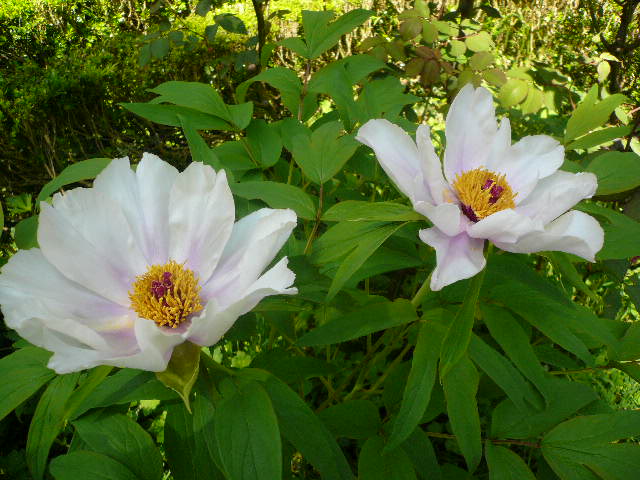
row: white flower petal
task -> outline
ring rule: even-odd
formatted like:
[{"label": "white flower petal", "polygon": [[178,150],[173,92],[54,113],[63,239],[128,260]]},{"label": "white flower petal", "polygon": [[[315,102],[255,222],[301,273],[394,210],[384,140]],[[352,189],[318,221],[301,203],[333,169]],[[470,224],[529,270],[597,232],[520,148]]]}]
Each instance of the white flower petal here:
[{"label": "white flower petal", "polygon": [[155,155],[144,153],[135,173],[130,167],[128,158],[116,159],[111,162],[108,167],[99,174],[94,183],[94,190],[107,195],[119,204],[144,255],[148,264],[162,264],[168,260],[168,247],[169,241],[168,216],[169,193],[173,183],[178,175],[178,171],[172,166]]},{"label": "white flower petal", "polygon": [[202,283],[209,279],[215,268],[232,231],[235,215],[234,201],[224,171],[216,173],[212,168],[201,163],[193,162],[175,180],[170,194],[169,221],[170,240],[169,257],[179,263],[186,262],[186,266],[198,274]]},{"label": "white flower petal", "polygon": [[105,361],[105,363],[111,365],[123,368],[135,368],[143,370],[158,372],[165,370],[173,352],[174,347],[184,342],[180,332],[169,328],[159,328],[157,324],[151,320],[140,318],[136,318],[134,328],[137,348],[135,353],[123,356],[114,356]]},{"label": "white flower petal", "polygon": [[561,251],[579,256],[594,263],[596,253],[602,248],[604,240],[604,232],[598,222],[592,217],[580,211],[571,211],[566,213],[547,225],[544,232],[536,232],[528,234],[515,243],[504,243],[496,242],[497,246],[503,250],[515,253],[531,253],[543,251]]},{"label": "white flower petal", "polygon": [[463,231],[464,227],[467,222],[463,221],[460,209],[457,204],[451,203],[445,203],[435,206],[425,202],[417,202],[414,206],[415,210],[428,218],[436,227],[447,235],[454,236]]},{"label": "white flower petal", "polygon": [[426,189],[416,189],[416,183],[422,184],[422,182],[416,182],[416,178],[421,176],[421,161],[417,146],[408,134],[400,127],[384,119],[374,119],[367,122],[360,128],[356,136],[357,140],[373,149],[378,160],[383,169],[399,189],[414,203],[418,201],[426,201],[434,203]]},{"label": "white flower petal", "polygon": [[493,242],[514,242],[524,235],[536,230],[543,231],[543,222],[537,222],[513,209],[505,209],[491,215],[470,226],[467,230],[468,235],[474,238],[488,239]]},{"label": "white flower petal", "polygon": [[465,232],[451,238],[435,228],[420,230],[419,235],[421,240],[431,246],[436,250],[437,265],[432,274],[430,286],[432,290],[437,291],[448,285],[473,276],[483,269],[486,263],[483,251],[484,240],[471,238]]},{"label": "white flower petal", "polygon": [[225,307],[218,302],[216,298],[209,301],[200,317],[193,318],[190,328],[183,336],[194,343],[204,346],[214,345],[231,327],[238,317],[250,311],[266,296],[282,294],[297,294],[297,288],[290,288],[296,278],[294,274],[287,266],[289,260],[285,257],[258,279],[244,291],[235,302]]},{"label": "white flower petal", "polygon": [[107,197],[89,189],[74,189],[62,196],[58,194],[54,196],[53,207],[42,201],[38,230],[38,241],[42,252],[46,259],[68,278],[84,286],[106,298],[123,306],[129,306],[128,292],[135,277],[146,270],[146,263],[135,241],[127,223],[118,205]]},{"label": "white flower petal", "polygon": [[492,95],[489,91],[482,87],[475,89],[469,83],[459,91],[451,106],[446,119],[446,137],[447,141],[444,160],[444,175],[451,185],[458,174],[486,165],[493,147],[494,139],[498,129]]},{"label": "white flower petal", "polygon": [[447,201],[447,198],[454,198],[450,188],[443,176],[442,167],[440,160],[436,154],[430,135],[430,128],[424,124],[418,126],[416,133],[416,139],[420,160],[420,165],[422,173],[422,179],[432,201],[430,203],[437,205]]},{"label": "white flower petal", "polygon": [[597,189],[597,178],[593,173],[583,172],[575,174],[563,171],[558,171],[539,181],[533,192],[516,208],[518,212],[540,221],[546,224],[558,217],[583,199],[592,197]]},{"label": "white flower petal", "polygon": [[550,176],[562,165],[564,158],[564,149],[562,145],[551,137],[545,135],[526,136],[509,149],[495,167],[494,171],[504,173],[512,190],[517,193],[515,200],[516,204],[523,202],[531,193],[540,179]]},{"label": "white flower petal", "polygon": [[85,320],[88,325],[99,323],[102,318],[124,315],[128,312],[127,308],[106,299],[70,280],[62,274],[46,260],[39,249],[19,250],[3,268],[0,277],[0,303],[7,325],[13,328],[25,319],[10,313],[17,307],[30,304],[34,301],[39,301],[55,316],[61,318],[65,317]]},{"label": "white flower petal", "polygon": [[232,234],[228,241],[218,265],[208,282],[204,284],[201,293],[201,298],[207,303],[212,297],[217,300],[219,306],[223,308],[236,301],[243,292],[258,279],[260,275],[273,259],[289,237],[296,224],[296,214],[291,210],[276,210],[264,208],[250,214],[243,218],[234,225]]}]

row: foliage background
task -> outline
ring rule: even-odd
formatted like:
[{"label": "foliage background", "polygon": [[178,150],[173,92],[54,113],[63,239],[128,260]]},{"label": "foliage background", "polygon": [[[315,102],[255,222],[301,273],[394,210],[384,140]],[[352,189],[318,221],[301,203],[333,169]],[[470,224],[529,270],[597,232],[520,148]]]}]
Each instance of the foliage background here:
[{"label": "foliage background", "polygon": [[[607,256],[591,266],[559,253],[514,260],[500,256],[486,274],[498,283],[510,267],[516,272],[514,293],[548,289],[615,325],[616,345],[602,344],[579,333],[594,359],[591,364],[556,338],[553,342],[527,324],[526,304],[516,316],[547,376],[572,380],[557,390],[584,401],[553,425],[574,414],[601,414],[639,407],[637,320],[637,236],[640,231],[638,141],[640,52],[637,3],[633,1],[432,1],[427,15],[415,9],[414,2],[383,0],[361,3],[272,0],[262,13],[272,26],[260,41],[259,22],[251,3],[164,0],[151,5],[134,0],[13,0],[0,4],[0,199],[4,216],[0,250],[2,265],[17,249],[33,246],[33,220],[42,188],[67,168],[89,158],[139,157],[149,150],[182,169],[194,155],[184,130],[131,114],[121,104],[146,102],[157,96],[149,90],[171,80],[210,83],[228,104],[240,103],[238,86],[270,67],[288,67],[302,79],[354,54],[365,54],[386,64],[387,69],[368,72],[369,81],[388,79],[397,89],[389,101],[402,104],[396,113],[399,123],[428,122],[436,132],[443,130],[444,113],[457,88],[467,81],[490,86],[496,92],[501,114],[509,113],[515,138],[539,132],[565,140],[568,170],[590,169],[596,157],[617,152],[631,155],[603,168],[617,172],[607,192],[600,192],[591,208],[619,234]],[[306,177],[293,145],[281,134],[285,149],[272,164],[257,169],[232,167],[224,144],[252,137],[242,129],[201,131],[202,136],[215,153],[212,164],[229,168],[240,185],[264,180],[296,185],[312,198],[311,209],[297,238],[285,248],[296,264],[301,287],[308,286],[292,313],[265,308],[242,319],[211,355],[228,368],[262,367],[292,386],[335,435],[353,470],[380,455],[377,432],[388,430],[402,400],[418,328],[376,333],[335,346],[292,345],[306,333],[351,313],[354,306],[369,309],[371,300],[411,298],[434,264],[433,252],[415,242],[416,223],[393,223],[376,258],[345,281],[344,290],[332,300],[319,301],[331,288],[344,258],[335,253],[335,245],[368,232],[364,230],[336,230],[334,220],[345,220],[339,210],[327,211],[344,200],[403,201],[366,152],[361,148],[327,184],[325,193]],[[110,382],[129,381],[138,385],[112,405],[99,401],[67,418],[41,463],[74,450],[74,442],[86,442],[91,423],[81,414],[97,406],[133,418],[159,447],[159,463],[165,478],[189,478],[175,470],[180,452],[165,448],[165,439],[182,440],[176,419],[183,415],[181,404],[150,375],[123,371],[110,375]],[[426,426],[440,467],[420,465],[441,478],[502,478],[489,459],[495,457],[507,464],[514,459],[502,449],[505,444],[525,459],[538,478],[586,478],[560,474],[525,440],[487,446],[486,459],[473,476],[465,471],[470,456],[457,441],[444,406],[444,392],[437,383],[420,424]],[[372,9],[374,15],[313,62],[312,71],[301,57],[275,42],[304,33],[300,23],[301,10],[335,9],[340,15],[357,7]],[[29,445],[28,430],[43,396],[37,392],[0,421],[0,476],[7,478],[38,478],[34,447]],[[261,82],[244,86],[256,117],[270,124],[289,118],[280,89]],[[477,397],[480,423],[487,431],[494,420],[496,405],[505,398],[503,385],[481,372]],[[422,311],[440,312],[443,318],[461,303],[467,282],[426,298]],[[319,109],[308,123],[336,120],[337,111],[348,133],[351,129],[335,91],[319,94]],[[318,478],[318,471],[290,443],[284,443],[289,478]],[[570,119],[592,118],[598,102],[617,92],[626,96],[575,135],[568,136]],[[237,190],[240,215],[266,204],[282,208],[268,194]],[[476,329],[479,338],[520,366],[487,323]],[[26,344],[5,327],[0,340],[10,370],[9,354]],[[77,379],[88,382],[85,376],[53,381],[71,396]],[[376,363],[364,362],[380,338],[385,352]],[[389,461],[401,470],[415,460],[409,452]],[[111,419],[133,430],[133,437],[148,438],[118,416]],[[391,317],[404,311],[402,304],[387,302]],[[319,196],[324,200],[324,218],[314,218]],[[275,45],[267,62],[259,59],[268,43]],[[618,128],[594,139],[591,129]],[[345,384],[343,396],[326,393]],[[313,256],[303,256],[314,237]],[[375,479],[375,467],[360,476]],[[485,282],[485,296],[494,295]],[[298,361],[302,370],[288,370]],[[33,365],[43,360],[34,352]],[[384,265],[392,257],[394,268]]]}]

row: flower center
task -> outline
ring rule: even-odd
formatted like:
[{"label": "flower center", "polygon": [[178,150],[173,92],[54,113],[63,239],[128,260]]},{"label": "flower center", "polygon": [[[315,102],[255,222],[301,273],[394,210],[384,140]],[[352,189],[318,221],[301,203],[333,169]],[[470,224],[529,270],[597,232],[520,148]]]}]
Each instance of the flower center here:
[{"label": "flower center", "polygon": [[515,207],[514,200],[516,196],[507,182],[504,174],[499,175],[482,168],[477,168],[457,175],[453,185],[461,205],[461,210],[471,221],[476,222],[492,214],[502,210]]},{"label": "flower center", "polygon": [[153,265],[148,268],[147,272],[136,277],[129,295],[131,302],[131,308],[141,317],[153,320],[160,326],[168,326],[175,328],[188,318],[190,314],[200,311],[203,307],[199,295],[201,288],[196,277],[192,271],[172,260],[164,265]]}]

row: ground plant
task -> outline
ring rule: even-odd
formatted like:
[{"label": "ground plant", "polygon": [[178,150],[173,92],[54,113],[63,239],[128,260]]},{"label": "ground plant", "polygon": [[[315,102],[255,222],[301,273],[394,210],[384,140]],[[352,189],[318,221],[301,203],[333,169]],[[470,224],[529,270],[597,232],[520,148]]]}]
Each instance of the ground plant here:
[{"label": "ground plant", "polygon": [[631,480],[640,473],[640,284],[640,144],[639,67],[640,1],[380,0],[365,2],[162,0],[152,4],[135,0],[11,0],[0,5],[0,202],[0,312],[0,479],[113,480],[450,479]]}]

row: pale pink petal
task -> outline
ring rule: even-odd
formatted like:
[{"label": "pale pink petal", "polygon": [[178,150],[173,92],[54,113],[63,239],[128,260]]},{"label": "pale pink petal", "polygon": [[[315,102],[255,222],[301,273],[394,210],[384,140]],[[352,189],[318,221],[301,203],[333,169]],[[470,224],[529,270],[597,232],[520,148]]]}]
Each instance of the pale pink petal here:
[{"label": "pale pink petal", "polygon": [[430,128],[424,124],[418,126],[416,133],[416,141],[421,162],[420,163],[424,185],[428,190],[430,199],[429,203],[437,205],[454,198],[453,194],[443,175],[441,162],[436,153],[430,135]]},{"label": "pale pink petal", "polygon": [[496,246],[503,250],[515,253],[531,253],[543,251],[561,251],[579,256],[594,263],[596,253],[602,248],[604,240],[604,232],[598,222],[592,217],[580,211],[569,211],[547,225],[544,232],[536,232],[526,235],[515,243],[506,243],[496,242]]},{"label": "pale pink petal", "polygon": [[169,245],[169,257],[179,263],[183,263],[198,274],[201,282],[206,282],[213,272],[232,231],[235,215],[234,201],[224,171],[216,172],[210,167],[194,161],[175,180],[170,194],[169,221],[170,240]]},{"label": "pale pink petal", "polygon": [[219,306],[223,308],[236,301],[243,292],[258,279],[260,275],[271,262],[289,237],[296,224],[296,214],[291,210],[276,210],[264,208],[244,217],[234,225],[232,234],[228,241],[218,265],[208,282],[204,284],[201,293],[201,298],[207,303],[211,298],[215,298]]},{"label": "pale pink petal", "polygon": [[42,201],[38,232],[38,242],[44,257],[69,279],[84,286],[105,298],[124,306],[129,306],[128,291],[136,276],[144,272],[146,268],[146,262],[117,203],[94,191],[87,189],[74,189],[62,196],[58,194],[54,196],[53,207]]},{"label": "pale pink petal", "polygon": [[437,262],[436,268],[433,270],[430,285],[432,290],[437,291],[448,285],[473,276],[483,269],[486,263],[483,251],[484,240],[471,238],[465,232],[453,237],[445,235],[435,227],[419,231],[420,239],[435,249]]},{"label": "pale pink petal", "polygon": [[294,273],[287,266],[289,260],[285,257],[258,279],[237,297],[233,303],[225,307],[214,298],[208,302],[203,313],[199,316],[192,319],[192,323],[188,330],[183,336],[194,343],[204,346],[209,346],[217,343],[220,339],[231,327],[238,317],[250,311],[266,296],[284,294],[291,295],[297,293],[297,289],[291,287],[295,279]]},{"label": "pale pink petal", "polygon": [[417,146],[408,134],[400,127],[384,119],[374,119],[367,122],[359,129],[356,139],[374,150],[377,159],[384,170],[400,191],[404,193],[412,202],[423,201],[434,203],[430,195],[416,178],[421,177],[421,161]]},{"label": "pale pink petal", "polygon": [[515,209],[520,213],[546,224],[553,220],[571,208],[580,201],[586,198],[591,198],[597,190],[597,177],[591,173],[583,172],[575,174],[563,171],[558,171],[539,181],[534,191]]},{"label": "pale pink petal", "polygon": [[488,239],[493,242],[515,242],[524,235],[534,231],[542,231],[544,227],[543,223],[538,221],[537,222],[513,209],[505,209],[491,215],[468,227],[467,230],[468,235],[474,238]]},{"label": "pale pink petal", "polygon": [[463,219],[459,206],[453,203],[445,203],[435,206],[425,202],[417,202],[414,206],[415,210],[425,216],[440,230],[448,236],[455,236],[464,230],[467,223],[466,218]]},{"label": "pale pink petal", "polygon": [[457,175],[467,171],[485,166],[492,151],[494,139],[498,129],[491,92],[482,87],[475,89],[470,83],[459,91],[450,108],[446,120],[446,147],[444,161],[444,174],[449,183],[453,183]]}]

